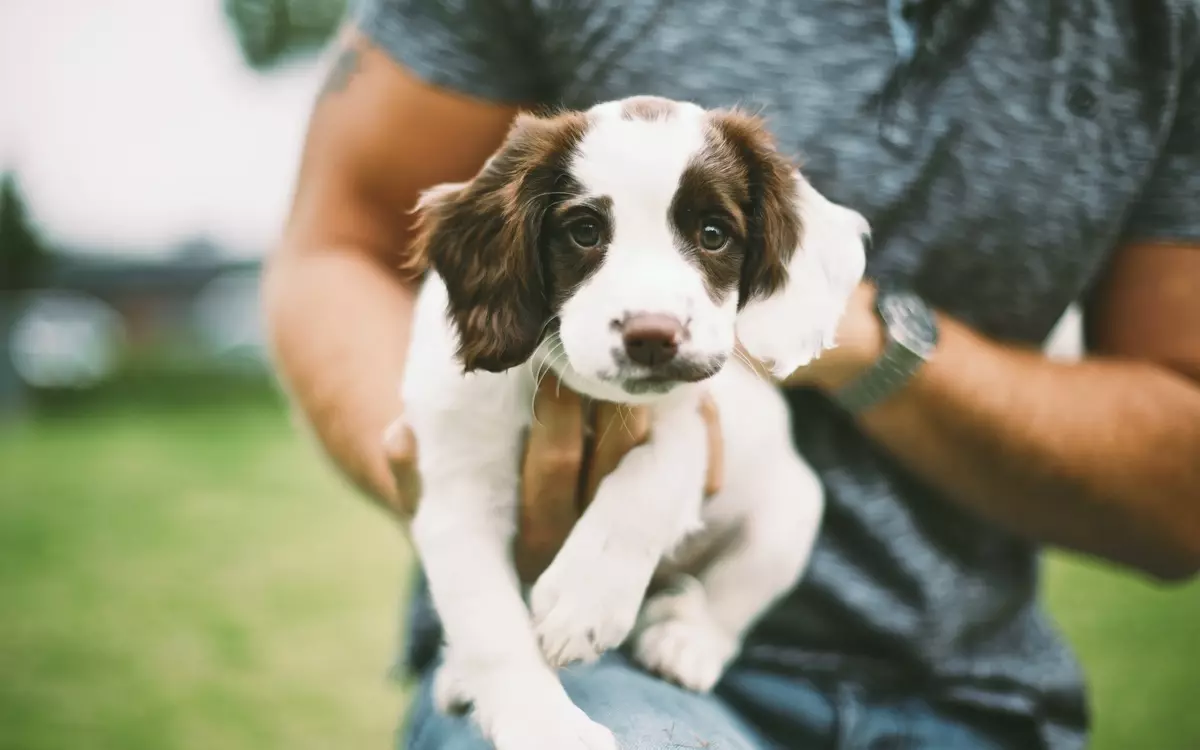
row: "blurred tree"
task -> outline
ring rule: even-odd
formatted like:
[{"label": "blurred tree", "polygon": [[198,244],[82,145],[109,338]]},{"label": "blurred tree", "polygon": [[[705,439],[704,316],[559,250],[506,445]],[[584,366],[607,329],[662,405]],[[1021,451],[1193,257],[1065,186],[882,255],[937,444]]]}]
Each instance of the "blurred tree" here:
[{"label": "blurred tree", "polygon": [[28,217],[26,207],[15,177],[5,172],[0,178],[0,422],[21,411],[24,404],[24,387],[13,366],[9,345],[10,335],[16,320],[20,302],[18,292],[30,288],[39,282],[48,264],[49,256],[39,239]]},{"label": "blurred tree", "polygon": [[41,271],[45,269],[48,257],[28,217],[25,203],[15,177],[8,172],[0,176],[0,293],[9,293],[28,288],[34,283]]},{"label": "blurred tree", "polygon": [[352,0],[223,0],[224,10],[232,25],[247,63],[258,70],[266,70],[295,55],[311,54],[326,44],[336,31]]}]

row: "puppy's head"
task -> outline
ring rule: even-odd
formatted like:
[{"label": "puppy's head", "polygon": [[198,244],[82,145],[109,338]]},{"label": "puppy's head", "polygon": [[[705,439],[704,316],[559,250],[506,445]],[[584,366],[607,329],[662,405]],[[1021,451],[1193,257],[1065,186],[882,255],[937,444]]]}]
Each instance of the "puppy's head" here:
[{"label": "puppy's head", "polygon": [[[761,335],[771,309],[756,304],[777,298],[792,285],[790,277],[818,272],[828,262],[807,258],[806,236],[826,237],[816,252],[863,254],[857,226],[809,226],[826,220],[824,212],[805,209],[808,188],[790,161],[778,152],[759,118],[734,110],[706,111],[692,104],[639,96],[553,117],[518,116],[505,143],[471,182],[436,187],[423,196],[413,257],[430,266],[445,282],[464,370],[502,371],[527,361],[541,343],[549,343],[579,384],[597,396],[616,399],[666,392],[680,383],[701,380],[717,372],[732,353],[736,335],[749,336],[748,350],[757,356],[782,357],[769,345],[795,336]],[[772,321],[772,327],[805,327],[811,322],[784,317]],[[738,326],[739,311],[755,311],[749,325]]]}]

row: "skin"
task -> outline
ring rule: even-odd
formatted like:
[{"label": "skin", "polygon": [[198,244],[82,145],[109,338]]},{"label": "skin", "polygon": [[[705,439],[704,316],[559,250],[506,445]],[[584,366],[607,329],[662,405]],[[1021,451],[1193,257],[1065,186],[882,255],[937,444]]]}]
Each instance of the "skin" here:
[{"label": "skin", "polygon": [[[863,431],[944,496],[1024,538],[1093,555],[1164,581],[1185,580],[1200,570],[1200,327],[1188,322],[1200,320],[1200,247],[1160,243],[1120,247],[1087,304],[1089,356],[1079,362],[1054,362],[1033,351],[989,340],[941,313],[941,341],[933,359],[899,392],[857,418]],[[358,59],[343,63],[315,107],[291,215],[284,240],[267,265],[264,290],[270,335],[278,371],[301,412],[332,459],[358,486],[404,520],[412,516],[420,488],[412,466],[417,448],[405,426],[397,395],[414,299],[414,287],[396,272],[417,192],[435,183],[468,179],[499,145],[517,108],[478,101],[429,87],[351,33],[345,43]],[[514,554],[523,577],[532,581],[556,552],[591,495],[575,499],[580,468],[587,462],[590,490],[650,430],[644,412],[602,405],[588,417],[578,396],[548,380],[539,391],[523,466],[521,540]],[[873,308],[874,290],[865,282],[854,296],[840,327],[838,346],[785,382],[832,391],[852,379],[878,356],[885,339]],[[587,417],[604,438],[593,455],[583,456],[582,428]],[[720,445],[712,404],[704,408],[711,446]],[[719,487],[721,467],[712,466],[709,490]]]}]

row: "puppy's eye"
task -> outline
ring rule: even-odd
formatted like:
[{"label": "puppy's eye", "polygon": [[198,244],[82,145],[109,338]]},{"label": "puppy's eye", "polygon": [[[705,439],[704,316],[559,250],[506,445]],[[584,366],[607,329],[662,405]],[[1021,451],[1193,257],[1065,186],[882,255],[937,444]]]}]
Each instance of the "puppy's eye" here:
[{"label": "puppy's eye", "polygon": [[592,248],[599,244],[601,237],[601,229],[599,223],[591,219],[581,219],[570,224],[568,228],[569,233],[572,240],[576,245],[582,248]]},{"label": "puppy's eye", "polygon": [[700,234],[700,244],[703,249],[710,252],[715,252],[724,248],[728,241],[728,234],[725,228],[719,221],[709,220],[703,224]]}]

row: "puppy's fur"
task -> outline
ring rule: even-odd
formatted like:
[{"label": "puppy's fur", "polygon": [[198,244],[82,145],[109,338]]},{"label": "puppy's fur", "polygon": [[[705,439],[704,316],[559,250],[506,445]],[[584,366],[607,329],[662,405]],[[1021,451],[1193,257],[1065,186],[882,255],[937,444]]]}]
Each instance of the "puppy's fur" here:
[{"label": "puppy's fur", "polygon": [[[501,750],[610,750],[614,737],[571,703],[553,669],[594,658],[629,639],[633,655],[648,669],[694,691],[710,690],[737,651],[743,634],[802,574],[819,526],[824,500],[819,480],[792,448],[788,413],[777,389],[734,360],[735,339],[782,376],[810,359],[831,343],[847,298],[863,272],[864,218],[823,198],[775,148],[761,121],[745,113],[639,96],[549,117],[519,116],[502,148],[470,182],[434,187],[422,197],[412,262],[429,270],[420,294],[402,395],[418,443],[423,495],[411,532],[445,631],[446,649],[436,687],[442,709],[469,706],[484,733]],[[512,562],[521,445],[538,376],[552,369],[567,386],[593,398],[648,405],[654,418],[651,439],[622,459],[525,602]],[[717,400],[724,440],[724,483],[716,497],[703,498],[707,443],[697,404],[705,388]]]}]

